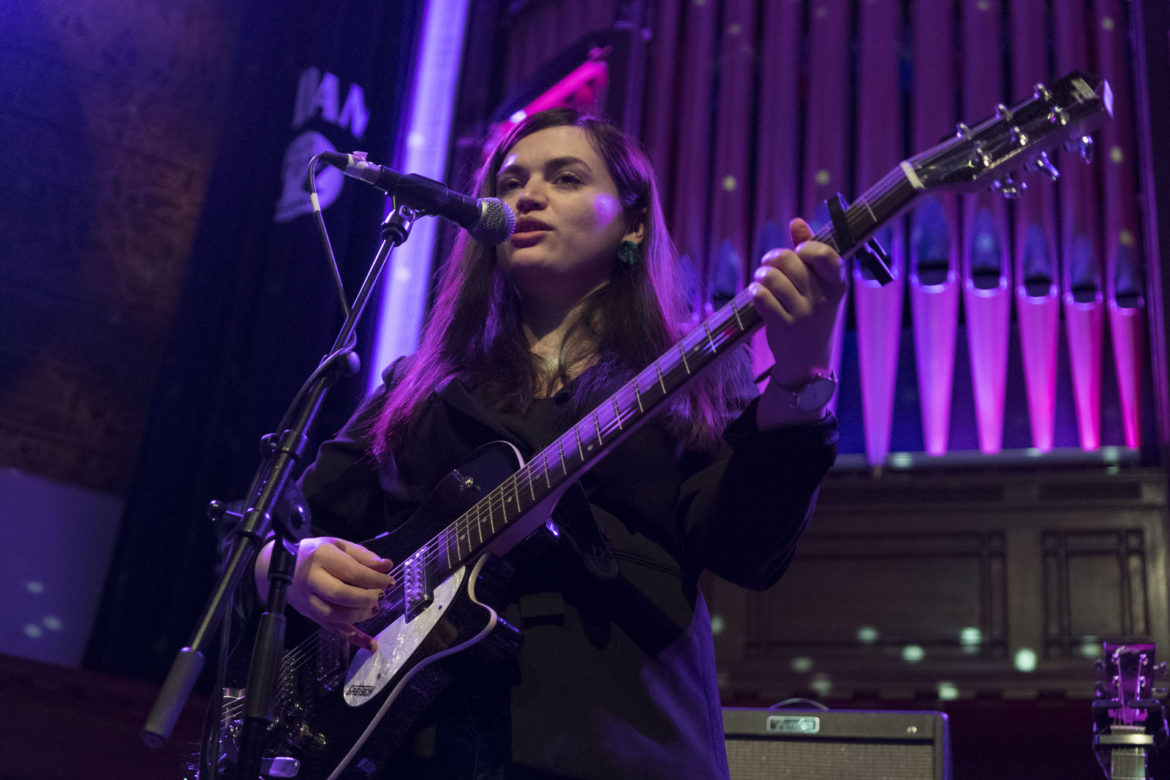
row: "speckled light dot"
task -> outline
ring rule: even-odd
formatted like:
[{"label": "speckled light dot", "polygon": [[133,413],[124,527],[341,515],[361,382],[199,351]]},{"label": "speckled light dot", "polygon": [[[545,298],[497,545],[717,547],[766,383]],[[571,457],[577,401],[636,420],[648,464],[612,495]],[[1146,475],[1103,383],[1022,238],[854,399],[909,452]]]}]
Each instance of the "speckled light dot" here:
[{"label": "speckled light dot", "polygon": [[1037,665],[1038,659],[1036,652],[1029,648],[1023,648],[1017,651],[1013,659],[1013,664],[1018,671],[1028,673],[1034,671]]},{"label": "speckled light dot", "polygon": [[42,623],[44,627],[52,631],[60,631],[63,627],[63,621],[58,617],[54,615],[48,615],[42,618]]},{"label": "speckled light dot", "polygon": [[815,177],[815,181],[817,185],[822,186],[828,185],[831,180],[831,176],[828,170],[822,169],[816,172]]},{"label": "speckled light dot", "polygon": [[27,637],[35,639],[38,639],[42,637],[44,632],[41,626],[36,624],[26,624],[24,628],[24,632]]},{"label": "speckled light dot", "polygon": [[1101,19],[1101,26],[1103,30],[1108,31],[1113,31],[1115,27],[1115,22],[1113,18],[1109,16],[1106,16]]},{"label": "speckled light dot", "polygon": [[37,595],[43,594],[45,589],[43,582],[37,581],[26,581],[24,584],[27,591],[32,594]]},{"label": "speckled light dot", "polygon": [[734,191],[737,187],[737,178],[731,175],[723,176],[722,187],[725,191],[730,192]]},{"label": "speckled light dot", "polygon": [[728,36],[738,36],[742,31],[742,27],[737,23],[733,23],[728,26],[727,31]]},{"label": "speckled light dot", "polygon": [[1124,161],[1125,157],[1124,149],[1115,145],[1110,148],[1109,154],[1111,162],[1118,164],[1122,163]]},{"label": "speckled light dot", "polygon": [[1133,232],[1129,230],[1123,229],[1119,235],[1119,243],[1124,246],[1131,247],[1135,245],[1135,237]]}]

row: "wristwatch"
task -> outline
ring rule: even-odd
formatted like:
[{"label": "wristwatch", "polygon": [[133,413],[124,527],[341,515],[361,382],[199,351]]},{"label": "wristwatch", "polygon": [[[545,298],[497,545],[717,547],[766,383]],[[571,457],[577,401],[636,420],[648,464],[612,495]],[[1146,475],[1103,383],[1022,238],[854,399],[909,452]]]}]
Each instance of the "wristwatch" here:
[{"label": "wristwatch", "polygon": [[817,370],[800,382],[789,385],[781,385],[773,381],[769,383],[769,389],[774,387],[781,398],[787,400],[788,407],[806,414],[819,413],[835,394],[838,384],[837,379],[832,371]]}]

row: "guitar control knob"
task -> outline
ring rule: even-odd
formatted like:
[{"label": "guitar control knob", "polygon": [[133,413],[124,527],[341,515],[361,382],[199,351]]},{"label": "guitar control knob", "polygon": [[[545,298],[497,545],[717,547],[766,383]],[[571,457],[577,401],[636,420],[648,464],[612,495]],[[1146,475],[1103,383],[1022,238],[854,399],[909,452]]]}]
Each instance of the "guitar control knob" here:
[{"label": "guitar control knob", "polygon": [[1017,182],[1010,175],[994,182],[991,187],[992,190],[998,192],[1009,200],[1016,200],[1020,198],[1027,188],[1027,183],[1022,181]]},{"label": "guitar control knob", "polygon": [[1087,165],[1093,161],[1095,146],[1092,138],[1086,135],[1080,138],[1078,144],[1078,150],[1082,159]]},{"label": "guitar control knob", "polygon": [[1052,181],[1057,181],[1060,177],[1060,172],[1051,161],[1046,152],[1042,152],[1037,159],[1034,164],[1035,169],[1042,171],[1049,176]]}]

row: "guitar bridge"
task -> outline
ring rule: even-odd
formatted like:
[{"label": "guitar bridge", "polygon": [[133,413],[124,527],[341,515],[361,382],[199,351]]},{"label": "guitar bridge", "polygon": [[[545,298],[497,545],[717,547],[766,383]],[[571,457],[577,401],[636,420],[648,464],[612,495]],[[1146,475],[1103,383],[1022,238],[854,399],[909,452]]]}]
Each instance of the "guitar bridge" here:
[{"label": "guitar bridge", "polygon": [[411,619],[428,606],[433,601],[433,595],[427,581],[426,564],[423,554],[428,548],[424,547],[405,560],[402,565],[403,575],[403,609],[407,620]]}]

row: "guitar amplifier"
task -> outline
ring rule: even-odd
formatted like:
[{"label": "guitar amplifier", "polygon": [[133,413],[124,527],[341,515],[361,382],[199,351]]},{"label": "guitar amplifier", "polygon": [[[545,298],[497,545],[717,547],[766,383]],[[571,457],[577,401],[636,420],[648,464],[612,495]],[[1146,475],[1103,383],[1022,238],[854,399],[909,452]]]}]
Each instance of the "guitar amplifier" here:
[{"label": "guitar amplifier", "polygon": [[780,777],[798,780],[951,780],[947,716],[941,712],[919,711],[869,711],[724,708],[723,715],[726,745],[732,780],[773,780]]}]

